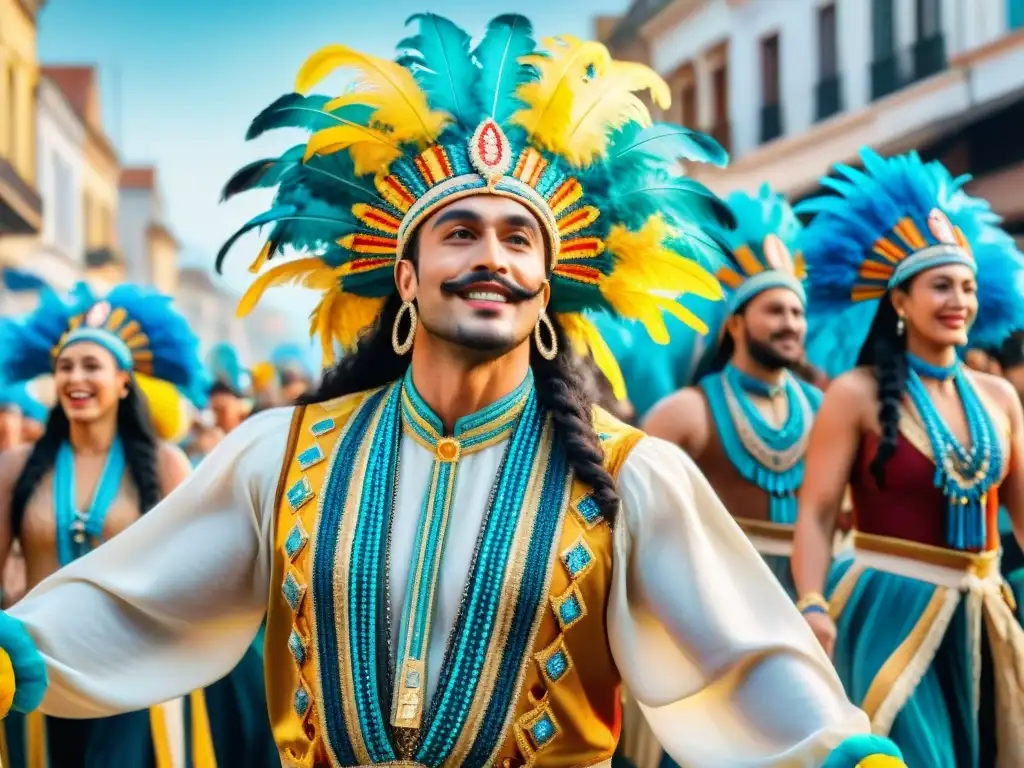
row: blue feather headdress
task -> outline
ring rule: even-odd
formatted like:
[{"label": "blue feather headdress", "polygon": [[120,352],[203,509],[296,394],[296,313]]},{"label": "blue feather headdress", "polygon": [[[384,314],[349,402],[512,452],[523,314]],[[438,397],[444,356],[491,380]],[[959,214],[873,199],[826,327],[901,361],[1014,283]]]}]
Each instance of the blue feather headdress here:
[{"label": "blue feather headdress", "polygon": [[218,383],[228,388],[239,397],[247,397],[252,395],[252,377],[250,371],[242,364],[238,351],[230,344],[225,342],[214,345],[206,355],[205,364],[208,376],[212,383]]},{"label": "blue feather headdress", "polygon": [[291,371],[310,379],[313,374],[309,361],[310,355],[308,350],[297,344],[287,343],[276,346],[270,355],[270,361],[279,372]]},{"label": "blue feather headdress", "polygon": [[986,201],[968,195],[962,188],[971,176],[953,178],[941,162],[923,162],[916,152],[886,159],[866,147],[861,150],[864,171],[843,165],[835,166],[839,178],[822,178],[822,185],[834,191],[798,204],[797,212],[815,214],[803,235],[803,253],[809,273],[809,359],[832,377],[854,367],[880,302],[890,289],[929,268],[955,263],[970,266],[977,275],[979,312],[969,334],[971,346],[998,347],[1012,331],[1024,327],[1024,303],[1019,298],[1024,289],[1024,256],[1018,251],[1012,238],[998,226],[1000,220]]},{"label": "blue feather headdress", "polygon": [[716,276],[727,289],[728,314],[734,313],[752,298],[763,291],[778,287],[789,288],[802,299],[806,300],[803,283],[806,273],[798,245],[802,227],[793,210],[782,195],[773,191],[767,183],[762,185],[756,197],[740,192],[733,192],[726,201],[738,224],[735,229],[722,231],[722,238],[729,246],[727,263],[717,271]]},{"label": "blue feather headdress", "polygon": [[52,372],[55,358],[66,346],[82,341],[89,341],[99,344],[111,352],[119,366],[136,374],[170,384],[200,408],[205,402],[206,383],[198,353],[198,340],[191,330],[185,318],[174,309],[171,298],[150,289],[128,284],[117,286],[104,297],[95,296],[86,284],[80,282],[65,299],[50,291],[41,291],[39,306],[29,315],[0,327],[0,369],[9,382],[22,382]]},{"label": "blue feather headdress", "polygon": [[[709,229],[730,221],[729,211],[706,187],[680,174],[679,159],[725,165],[728,156],[712,138],[684,128],[654,123],[636,91],[648,91],[660,107],[670,103],[669,87],[651,70],[639,64],[613,61],[603,45],[566,36],[536,44],[529,21],[520,15],[497,16],[475,47],[469,34],[448,20],[430,13],[413,16],[419,33],[400,42],[397,61],[379,59],[338,44],[326,47],[310,57],[297,76],[296,92],[282,96],[253,120],[247,138],[281,127],[304,127],[312,137],[279,156],[247,164],[226,183],[223,199],[253,188],[278,187],[273,208],[247,222],[220,250],[218,270],[230,246],[245,233],[269,224],[269,238],[250,270],[256,272],[289,247],[309,256],[271,269],[258,278],[239,304],[239,315],[249,313],[268,287],[295,281],[323,293],[311,319],[311,332],[319,334],[326,362],[334,359],[334,340],[348,350],[395,291],[394,267],[418,225],[437,209],[463,196],[489,194],[511,197],[533,211],[545,232],[551,258],[551,312],[556,314],[578,351],[591,351],[602,368],[615,362],[584,309],[639,320],[658,343],[668,342],[663,312],[705,331],[702,322],[675,300],[685,293],[720,299],[720,284],[698,263],[701,257],[719,257],[722,246]],[[354,87],[337,98],[306,94],[329,73],[341,67],[355,73]]]},{"label": "blue feather headdress", "polygon": [[0,409],[9,406],[15,406],[23,417],[40,423],[45,424],[48,418],[49,409],[47,405],[37,398],[32,386],[32,382],[19,382],[0,387]]}]

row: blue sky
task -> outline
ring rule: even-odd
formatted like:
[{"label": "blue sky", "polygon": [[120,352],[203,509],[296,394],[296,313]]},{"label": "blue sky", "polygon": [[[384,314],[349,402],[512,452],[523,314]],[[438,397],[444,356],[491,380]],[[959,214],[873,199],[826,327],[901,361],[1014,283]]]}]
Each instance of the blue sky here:
[{"label": "blue sky", "polygon": [[[194,257],[199,254],[210,260],[223,241],[248,218],[264,209],[271,199],[255,191],[223,205],[218,203],[220,187],[233,171],[249,161],[289,146],[296,136],[264,137],[247,144],[243,137],[250,119],[279,95],[292,90],[293,78],[305,57],[323,45],[341,42],[388,58],[405,32],[404,22],[412,13],[428,10],[445,15],[477,34],[491,17],[513,9],[532,18],[539,36],[570,33],[589,38],[595,14],[623,11],[629,0],[518,0],[514,3],[498,3],[491,0],[396,0],[360,2],[326,0],[49,0],[39,17],[39,53],[42,63],[98,63],[106,126],[125,163],[155,163],[165,201],[167,222]],[[231,286],[243,290],[248,277],[245,267],[261,246],[255,237],[238,242],[226,271]]]}]

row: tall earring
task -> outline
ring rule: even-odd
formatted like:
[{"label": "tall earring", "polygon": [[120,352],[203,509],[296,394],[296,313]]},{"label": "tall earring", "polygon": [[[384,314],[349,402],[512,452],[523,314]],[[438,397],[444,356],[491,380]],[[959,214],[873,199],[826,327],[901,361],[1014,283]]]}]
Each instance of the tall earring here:
[{"label": "tall earring", "polygon": [[897,322],[896,326],[896,330],[897,336],[902,336],[905,331],[905,322],[903,316],[899,316]]},{"label": "tall earring", "polygon": [[[552,360],[558,355],[558,341],[554,327],[546,312],[542,310],[539,315],[534,330],[534,340],[539,354],[546,360]],[[542,337],[541,328],[543,324],[546,328],[550,338],[550,344],[546,346]]]},{"label": "tall earring", "polygon": [[[403,301],[396,315],[393,326],[392,337],[392,343],[394,352],[400,356],[407,354],[412,347],[418,323],[418,318],[415,306],[411,301]],[[409,316],[409,328],[406,339],[400,343],[399,340],[399,326],[403,316],[407,312]]]}]

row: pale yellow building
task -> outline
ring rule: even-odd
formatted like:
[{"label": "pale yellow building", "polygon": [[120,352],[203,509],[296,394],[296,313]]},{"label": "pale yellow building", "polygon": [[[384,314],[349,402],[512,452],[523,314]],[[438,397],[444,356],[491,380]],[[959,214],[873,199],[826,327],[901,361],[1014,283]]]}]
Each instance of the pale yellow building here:
[{"label": "pale yellow building", "polygon": [[42,224],[42,207],[36,181],[36,89],[39,78],[37,50],[36,17],[45,0],[0,0],[0,265],[14,266],[12,254],[5,255],[4,242],[10,242],[11,236],[38,235]]},{"label": "pale yellow building", "polygon": [[124,279],[124,266],[118,235],[117,223],[119,199],[120,163],[117,153],[103,127],[101,94],[96,67],[89,65],[73,66],[47,66],[43,68],[44,75],[58,86],[85,125],[84,160],[82,172],[82,199],[81,206],[86,265],[89,279],[98,288],[108,287]]}]

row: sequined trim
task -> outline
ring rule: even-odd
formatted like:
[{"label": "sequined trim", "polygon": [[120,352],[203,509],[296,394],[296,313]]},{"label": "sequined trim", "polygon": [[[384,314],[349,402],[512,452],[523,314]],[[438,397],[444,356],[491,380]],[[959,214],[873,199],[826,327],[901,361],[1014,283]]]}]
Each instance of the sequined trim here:
[{"label": "sequined trim", "polygon": [[301,584],[292,572],[289,572],[285,578],[282,588],[282,592],[292,611],[297,613],[301,605],[302,600],[306,594],[307,588],[305,584]]},{"label": "sequined trim", "polygon": [[551,645],[534,655],[543,676],[549,684],[554,684],[563,679],[573,666],[572,661],[565,646],[564,637],[560,634]]},{"label": "sequined trim", "polygon": [[297,629],[293,628],[289,636],[288,645],[290,651],[296,664],[300,667],[305,663],[307,656],[307,644]]},{"label": "sequined trim", "polygon": [[293,562],[308,541],[308,535],[304,529],[300,519],[296,519],[296,521],[289,533],[285,542],[284,546],[287,557]]},{"label": "sequined trim", "polygon": [[594,556],[582,533],[576,541],[561,553],[560,558],[572,580],[579,579],[591,569],[595,562]]},{"label": "sequined trim", "polygon": [[589,493],[578,500],[572,507],[587,529],[591,529],[600,523],[603,519],[598,504]]},{"label": "sequined trim", "polygon": [[332,418],[325,418],[314,423],[310,428],[311,431],[314,437],[320,437],[333,431],[336,427],[336,421]]},{"label": "sequined trim", "polygon": [[309,710],[312,699],[305,685],[301,680],[295,692],[293,703],[294,709],[300,718],[304,718]]},{"label": "sequined trim", "polygon": [[325,455],[322,448],[316,444],[301,452],[297,457],[297,461],[299,465],[300,469],[304,471],[324,461]]},{"label": "sequined trim", "polygon": [[307,478],[302,476],[287,492],[287,499],[290,507],[293,512],[297,511],[314,498],[315,494]]},{"label": "sequined trim", "polygon": [[518,746],[525,759],[525,768],[531,768],[536,764],[538,753],[548,747],[561,733],[560,727],[550,707],[546,702],[542,702],[539,706],[523,715],[516,723],[515,735]]},{"label": "sequined trim", "polygon": [[566,631],[587,615],[587,610],[577,583],[573,583],[563,595],[552,597],[552,602],[555,616],[563,632]]}]

